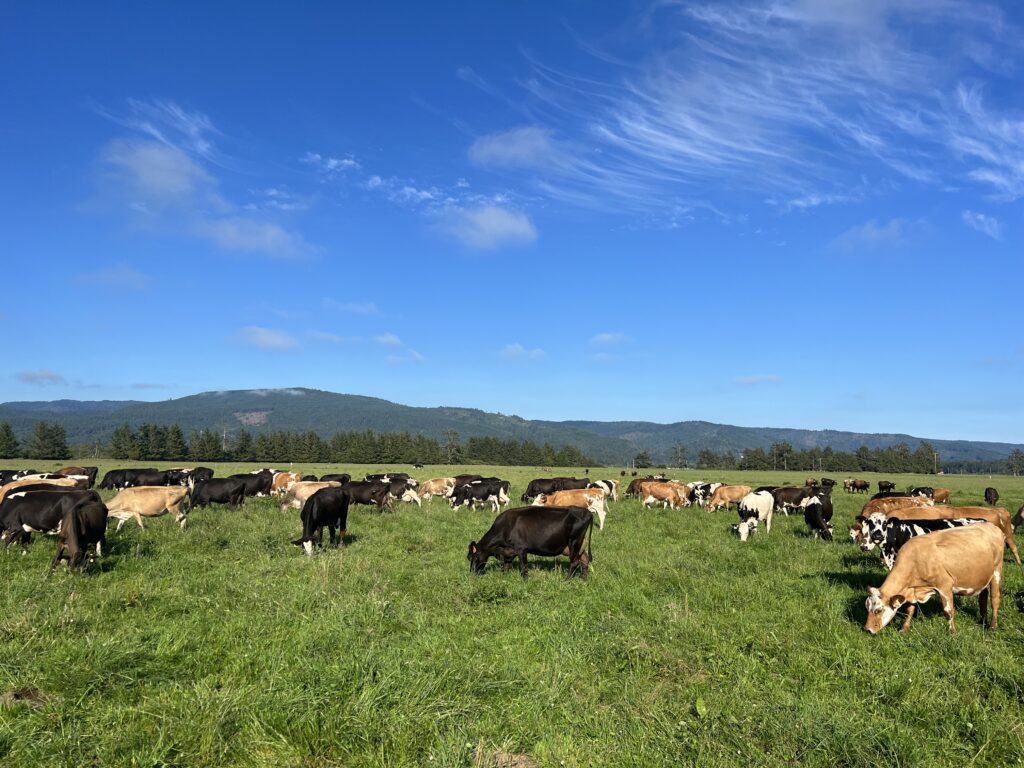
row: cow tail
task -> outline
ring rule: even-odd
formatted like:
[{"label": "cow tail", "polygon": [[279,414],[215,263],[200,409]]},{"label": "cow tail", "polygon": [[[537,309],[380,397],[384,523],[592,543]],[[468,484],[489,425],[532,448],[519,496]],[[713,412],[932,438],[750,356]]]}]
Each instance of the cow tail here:
[{"label": "cow tail", "polygon": [[588,560],[592,563],[592,533],[594,525],[594,518],[593,514],[592,514],[588,532],[587,551]]}]

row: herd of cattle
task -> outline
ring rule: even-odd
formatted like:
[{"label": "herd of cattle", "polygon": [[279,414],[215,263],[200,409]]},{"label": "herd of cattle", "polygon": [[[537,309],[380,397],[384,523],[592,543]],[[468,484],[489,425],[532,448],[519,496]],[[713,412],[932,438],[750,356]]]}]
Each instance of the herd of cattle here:
[{"label": "herd of cattle", "polygon": [[[132,519],[143,529],[143,518],[172,514],[184,530],[189,510],[214,504],[241,506],[247,497],[278,496],[281,511],[300,510],[301,536],[293,542],[310,555],[323,544],[323,529],[328,528],[330,546],[343,546],[350,506],[367,504],[381,511],[401,502],[420,504],[436,496],[446,498],[452,509],[490,507],[498,517],[479,541],[470,542],[467,555],[472,573],[481,573],[492,556],[507,570],[517,559],[523,577],[528,576],[527,555],[569,556],[568,575],[588,576],[594,520],[603,530],[610,500],[619,501],[620,481],[567,477],[532,479],[520,498],[532,506],[504,509],[510,502],[510,481],[468,474],[419,482],[404,473],[371,474],[359,481],[344,473],[317,476],[267,469],[216,478],[211,468],[123,469],[108,471],[97,487],[118,492],[105,503],[96,490],[96,467],[66,467],[56,473],[37,473],[33,470],[0,470],[0,539],[8,547],[17,539],[24,553],[34,532],[57,535],[58,547],[50,571],[66,558],[72,570],[83,570],[95,546],[95,557],[101,557],[109,519],[117,519],[116,531]],[[1024,504],[1012,520],[994,488],[985,489],[985,506],[951,507],[949,488],[918,487],[899,493],[891,481],[878,481],[878,492],[868,500],[848,533],[864,552],[877,548],[889,575],[880,588],[870,588],[865,629],[874,634],[889,623],[903,605],[908,606],[902,632],[908,629],[916,606],[938,593],[951,630],[955,632],[953,595],[979,595],[983,624],[991,601],[993,629],[998,617],[1004,546],[1021,565],[1013,530],[1024,521]],[[802,513],[811,535],[831,542],[835,480],[808,478],[803,486],[751,486],[700,482],[679,483],[659,475],[632,479],[621,496],[638,499],[644,508],[659,505],[672,509],[696,505],[712,511],[735,506],[740,521],[732,526],[740,541],[746,541],[763,525],[768,535],[774,514]],[[866,480],[847,479],[841,484],[847,493],[869,493],[870,485]]]}]

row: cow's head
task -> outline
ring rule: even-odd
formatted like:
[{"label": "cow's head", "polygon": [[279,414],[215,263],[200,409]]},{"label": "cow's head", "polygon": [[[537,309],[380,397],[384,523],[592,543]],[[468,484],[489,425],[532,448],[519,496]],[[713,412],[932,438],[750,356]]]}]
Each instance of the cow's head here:
[{"label": "cow's head", "polygon": [[896,614],[898,608],[906,601],[902,595],[895,595],[885,600],[878,588],[872,587],[869,590],[869,596],[866,601],[867,617],[864,629],[872,635],[876,634],[889,623]]},{"label": "cow's head", "polygon": [[755,516],[741,521],[738,525],[734,526],[734,530],[738,533],[741,542],[744,542],[757,530],[759,519]]},{"label": "cow's head", "polygon": [[799,504],[800,508],[806,509],[808,506],[816,504],[821,506],[821,499],[816,495],[809,495],[811,496],[806,496],[800,500]]},{"label": "cow's head", "polygon": [[484,570],[488,557],[479,547],[476,541],[469,542],[467,557],[469,564],[471,573],[477,574],[481,574]]},{"label": "cow's head", "polygon": [[887,529],[891,524],[888,518],[882,513],[878,512],[874,512],[862,521],[862,540],[859,547],[865,552],[870,551],[877,545],[879,545],[885,541]]}]

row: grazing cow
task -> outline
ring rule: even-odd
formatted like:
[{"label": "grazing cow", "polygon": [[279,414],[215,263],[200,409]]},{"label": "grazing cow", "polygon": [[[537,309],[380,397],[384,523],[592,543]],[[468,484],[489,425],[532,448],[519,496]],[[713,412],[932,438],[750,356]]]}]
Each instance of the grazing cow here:
[{"label": "grazing cow", "polygon": [[[343,487],[333,487],[319,490],[307,499],[303,506],[300,516],[303,528],[301,537],[291,543],[301,546],[307,555],[312,555],[314,546],[322,548],[322,533],[325,526],[329,528],[329,543],[336,548],[343,546],[345,536],[347,532],[347,517],[351,499],[349,491]],[[336,529],[340,530],[335,540]]]},{"label": "grazing cow", "polygon": [[833,541],[833,527],[830,522],[833,516],[833,506],[830,494],[814,494],[806,496],[800,501],[799,505],[804,511],[804,519],[812,535],[825,541]]},{"label": "grazing cow", "polygon": [[71,478],[66,478],[53,475],[43,475],[40,479],[40,476],[35,475],[31,476],[27,476],[11,481],[0,487],[0,502],[9,494],[16,490],[26,488],[30,486],[42,485],[72,489],[79,489],[78,481]]},{"label": "grazing cow", "polygon": [[893,481],[881,480],[877,483],[879,492],[884,492],[895,491],[896,485]]},{"label": "grazing cow", "polygon": [[342,485],[351,481],[351,475],[347,473],[331,473],[323,475],[319,479],[320,482],[329,482],[333,481],[342,484]]},{"label": "grazing cow", "polygon": [[373,474],[368,474],[364,477],[366,482],[379,481],[388,482],[392,480],[407,480],[411,477],[406,473],[377,473]]},{"label": "grazing cow", "polygon": [[690,506],[689,493],[691,493],[690,489],[672,482],[645,481],[640,484],[640,495],[642,506],[646,508],[659,503],[666,507],[673,509]]},{"label": "grazing cow", "polygon": [[910,495],[922,496],[930,498],[933,498],[934,494],[934,488],[930,487],[914,487],[909,490]]},{"label": "grazing cow", "polygon": [[108,517],[108,509],[100,500],[79,504],[67,511],[61,521],[58,533],[58,544],[56,554],[50,569],[51,573],[64,558],[68,560],[69,571],[81,573],[84,569],[89,546],[95,545],[95,554],[97,558],[102,557],[102,549],[106,543],[105,536]]},{"label": "grazing cow", "polygon": [[607,514],[606,497],[604,490],[598,488],[557,491],[549,495],[539,494],[533,502],[534,506],[575,507],[582,507],[597,515],[600,529],[603,529],[604,522]]},{"label": "grazing cow", "polygon": [[407,478],[405,479],[393,479],[387,482],[381,483],[388,486],[389,500],[396,499],[407,502],[414,503],[418,506],[422,506],[419,495],[415,489],[418,485],[417,481]]},{"label": "grazing cow", "polygon": [[866,480],[854,479],[851,482],[849,491],[855,493],[868,493],[870,489],[870,482]]},{"label": "grazing cow", "polygon": [[707,511],[714,511],[721,508],[726,507],[730,504],[738,504],[741,499],[751,492],[751,487],[744,485],[722,485],[716,489],[708,500],[706,505]]},{"label": "grazing cow", "polygon": [[421,500],[428,501],[435,496],[440,496],[449,497],[454,490],[455,486],[455,478],[436,478],[424,482],[419,487],[419,496]]},{"label": "grazing cow", "polygon": [[490,503],[496,513],[500,511],[500,507],[509,502],[507,481],[500,481],[497,477],[473,482],[455,488],[450,498],[450,505],[453,510],[461,506],[477,507]]},{"label": "grazing cow", "polygon": [[502,569],[506,570],[514,559],[519,558],[521,576],[525,579],[528,575],[528,554],[550,557],[568,554],[570,561],[567,578],[578,572],[585,580],[592,557],[588,535],[592,538],[593,516],[589,510],[577,507],[542,507],[511,508],[500,514],[479,542],[470,542],[467,556],[472,574],[483,573],[489,558],[493,556],[502,563]]},{"label": "grazing cow", "polygon": [[861,550],[867,552],[878,546],[880,551],[882,564],[890,571],[893,567],[897,553],[911,538],[946,529],[987,522],[980,518],[929,519],[906,521],[896,517],[887,517],[882,513],[877,512],[865,517],[859,517],[860,531],[857,542]]},{"label": "grazing cow", "polygon": [[923,498],[910,494],[909,492],[887,491],[881,491],[870,496],[870,500],[874,500],[884,498],[910,497],[917,498]]},{"label": "grazing cow", "polygon": [[616,480],[598,480],[590,483],[587,487],[590,488],[598,488],[604,490],[613,500],[618,501],[619,499],[619,482]]},{"label": "grazing cow", "polygon": [[282,500],[280,507],[281,513],[285,512],[290,508],[301,509],[308,498],[312,496],[315,492],[324,488],[333,487],[340,487],[342,483],[335,481],[330,481],[308,482],[304,481],[295,484],[288,490]]},{"label": "grazing cow", "polygon": [[283,495],[294,483],[303,481],[301,473],[287,472],[278,472],[272,479],[270,491],[272,495]]},{"label": "grazing cow", "polygon": [[800,508],[802,500],[814,494],[813,487],[787,486],[781,486],[770,491],[775,501],[775,511],[783,513],[788,516],[791,509],[795,510]]},{"label": "grazing cow", "polygon": [[696,482],[687,484],[691,489],[693,502],[701,506],[706,506],[707,502],[718,488],[723,485],[720,483],[713,483]]},{"label": "grazing cow", "polygon": [[999,492],[993,487],[986,487],[984,493],[984,502],[993,506],[999,501]]},{"label": "grazing cow", "polygon": [[259,497],[270,495],[274,475],[274,471],[266,469],[256,471],[249,473],[241,473],[228,476],[233,479],[237,479],[242,481],[245,488],[245,493],[246,497],[250,497],[254,496]]},{"label": "grazing cow", "polygon": [[226,504],[236,507],[243,506],[245,495],[245,487],[244,482],[236,478],[228,477],[226,478],[213,478],[199,481],[194,485],[190,495],[190,508],[206,507],[212,504]]},{"label": "grazing cow", "polygon": [[540,494],[549,495],[558,491],[584,489],[591,483],[588,479],[580,480],[568,477],[557,477],[553,478],[538,478],[531,480],[521,497],[521,501],[526,502]]},{"label": "grazing cow", "polygon": [[455,488],[465,484],[483,480],[483,476],[474,474],[463,474],[454,476]]},{"label": "grazing cow", "polygon": [[117,519],[118,523],[115,530],[119,531],[128,520],[135,519],[139,527],[145,529],[141,517],[158,517],[168,513],[173,513],[180,527],[184,529],[187,523],[187,510],[183,507],[189,496],[189,488],[177,486],[169,487],[133,487],[123,489],[107,503],[109,517]]},{"label": "grazing cow", "polygon": [[186,470],[154,470],[139,470],[127,477],[125,487],[147,487],[180,485],[188,485],[190,476]]},{"label": "grazing cow", "polygon": [[997,628],[1003,561],[1003,536],[995,526],[983,523],[940,531],[911,539],[902,548],[891,571],[880,588],[871,587],[866,601],[867,617],[864,629],[874,635],[889,623],[902,605],[910,603],[901,632],[908,631],[917,604],[925,602],[934,594],[939,594],[951,633],[955,633],[955,614],[954,595],[978,595],[982,624],[986,622],[989,595],[992,603],[992,629]]},{"label": "grazing cow", "polygon": [[98,492],[87,490],[37,490],[31,491],[19,489],[5,497],[0,506],[0,526],[3,530],[0,539],[5,540],[8,547],[16,540],[20,541],[23,553],[27,550],[33,532],[52,533],[59,531],[61,521],[67,512],[80,504],[94,502],[102,502]]},{"label": "grazing cow", "polygon": [[900,509],[907,508],[933,507],[933,501],[924,497],[895,496],[871,500],[861,509],[860,517],[866,517],[876,512],[888,515]]},{"label": "grazing cow", "polygon": [[352,481],[342,486],[349,492],[350,504],[375,505],[381,512],[386,505],[390,509],[391,496],[390,491],[390,483],[375,481]]},{"label": "grazing cow", "polygon": [[417,462],[413,464],[413,468],[418,469],[423,469],[425,465]]},{"label": "grazing cow", "polygon": [[1008,511],[1001,507],[984,507],[964,506],[960,507],[946,506],[939,507],[905,507],[886,514],[890,517],[897,517],[905,521],[909,520],[936,519],[952,519],[965,517],[980,518],[992,524],[1002,531],[1007,546],[1011,551],[1017,564],[1021,566],[1021,560],[1018,549],[1013,536],[1013,525]]},{"label": "grazing cow", "polygon": [[69,477],[85,477],[87,481],[85,488],[90,489],[95,485],[98,467],[83,467],[73,466],[63,468],[56,473],[62,475]]},{"label": "grazing cow", "polygon": [[37,474],[36,469],[27,469],[23,470],[13,469],[2,469],[0,472],[0,485],[4,485],[15,480],[31,475]]},{"label": "grazing cow", "polygon": [[1024,505],[1023,503],[1014,516],[1012,520],[1012,525],[1014,529],[1018,528],[1024,521]]},{"label": "grazing cow", "polygon": [[747,541],[748,537],[756,531],[761,521],[765,523],[766,533],[770,534],[771,525],[775,502],[771,493],[766,491],[754,491],[746,495],[739,501],[738,508],[740,523],[732,527],[738,534],[741,542]]},{"label": "grazing cow", "polygon": [[108,471],[104,476],[99,485],[100,489],[119,489],[135,485],[135,478],[141,473],[159,472],[159,470],[151,467],[149,468],[128,468]]}]

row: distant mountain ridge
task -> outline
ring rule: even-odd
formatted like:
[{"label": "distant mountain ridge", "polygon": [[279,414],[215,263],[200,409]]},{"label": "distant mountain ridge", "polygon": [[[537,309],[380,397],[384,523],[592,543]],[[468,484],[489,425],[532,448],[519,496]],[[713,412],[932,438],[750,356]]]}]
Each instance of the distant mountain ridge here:
[{"label": "distant mountain ridge", "polygon": [[736,426],[700,421],[686,421],[667,424],[635,421],[543,421],[468,408],[406,406],[378,398],[301,388],[207,392],[163,401],[28,401],[0,403],[0,422],[9,422],[19,438],[26,436],[38,419],[62,422],[71,444],[105,442],[119,424],[179,424],[186,433],[203,428],[234,433],[243,428],[257,434],[262,431],[313,431],[327,437],[338,431],[403,431],[442,439],[444,431],[455,430],[464,438],[482,436],[550,443],[556,447],[571,444],[596,460],[610,464],[624,464],[641,450],[647,450],[658,463],[667,462],[676,443],[686,446],[691,461],[701,449],[740,451],[786,441],[798,449],[830,447],[839,451],[855,451],[859,446],[884,447],[906,442],[913,450],[924,438],[934,445],[945,461],[982,461],[1003,459],[1020,444],[930,439],[908,435]]}]

